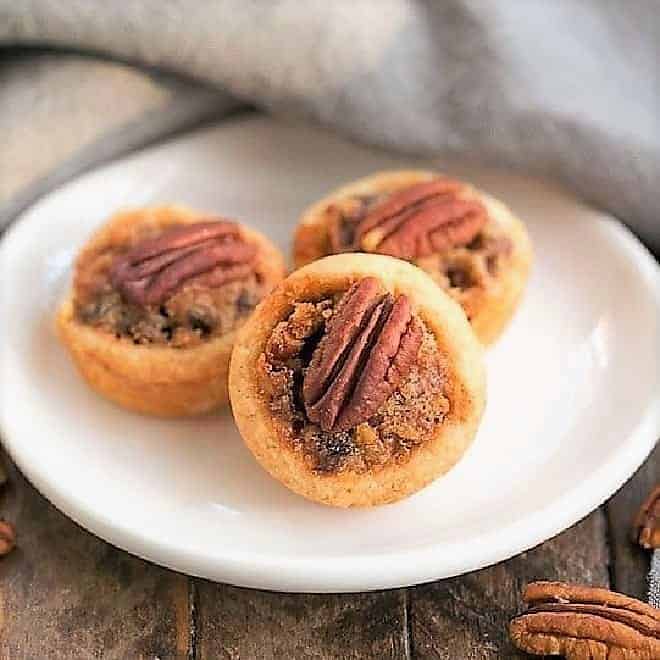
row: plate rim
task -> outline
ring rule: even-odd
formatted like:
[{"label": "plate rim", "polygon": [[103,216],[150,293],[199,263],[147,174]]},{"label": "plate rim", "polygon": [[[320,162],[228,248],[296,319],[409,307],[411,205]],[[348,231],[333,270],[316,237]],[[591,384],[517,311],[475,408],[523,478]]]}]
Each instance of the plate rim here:
[{"label": "plate rim", "polygon": [[[403,587],[455,576],[498,563],[538,545],[584,518],[621,487],[650,454],[660,436],[660,392],[655,392],[648,402],[636,426],[607,461],[572,489],[555,498],[546,506],[504,526],[477,536],[466,550],[465,544],[433,543],[397,551],[363,554],[357,557],[336,555],[295,558],[256,552],[229,552],[224,548],[214,557],[143,535],[72,497],[41,468],[28,460],[21,450],[19,423],[15,427],[5,406],[0,405],[0,437],[4,446],[25,477],[62,513],[90,532],[123,550],[159,565],[192,575],[246,587],[289,592],[341,593]],[[644,285],[660,316],[660,266],[642,243],[619,220],[601,212],[603,235],[611,248],[621,253],[635,272],[636,278]],[[28,207],[9,227],[0,241],[0,264],[4,263],[23,232],[28,232],[33,221],[27,216],[59,188]],[[102,168],[95,168],[73,180],[74,183]],[[435,568],[437,563],[443,563],[442,571]]]}]

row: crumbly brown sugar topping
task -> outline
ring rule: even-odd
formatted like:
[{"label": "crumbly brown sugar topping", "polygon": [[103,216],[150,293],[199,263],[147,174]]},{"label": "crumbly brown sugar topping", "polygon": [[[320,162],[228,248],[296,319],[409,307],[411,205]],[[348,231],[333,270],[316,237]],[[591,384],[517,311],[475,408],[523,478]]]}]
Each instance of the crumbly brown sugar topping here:
[{"label": "crumbly brown sugar topping", "polygon": [[148,236],[132,244],[107,247],[80,262],[74,286],[76,315],[83,322],[121,337],[131,338],[135,344],[165,344],[175,347],[193,346],[212,336],[219,336],[234,329],[250,312],[265,293],[263,279],[259,272],[256,246],[244,240],[237,224],[225,221],[210,221],[174,226],[154,236]]},{"label": "crumbly brown sugar topping", "polygon": [[388,193],[352,197],[330,205],[326,210],[328,226],[328,253],[363,251],[390,255],[412,261],[428,272],[436,282],[461,302],[467,292],[480,288],[486,288],[498,274],[503,262],[512,250],[511,241],[490,216],[482,203],[465,195],[466,186],[460,182],[445,178],[438,178]]},{"label": "crumbly brown sugar topping", "polygon": [[349,469],[360,472],[381,467],[393,460],[402,460],[428,439],[449,412],[449,402],[445,393],[446,363],[432,334],[415,314],[405,296],[395,298],[384,292],[375,278],[364,278],[344,293],[317,301],[296,303],[289,317],[277,325],[261,358],[263,389],[272,410],[282,421],[290,441],[304,456],[311,469],[324,474]]}]

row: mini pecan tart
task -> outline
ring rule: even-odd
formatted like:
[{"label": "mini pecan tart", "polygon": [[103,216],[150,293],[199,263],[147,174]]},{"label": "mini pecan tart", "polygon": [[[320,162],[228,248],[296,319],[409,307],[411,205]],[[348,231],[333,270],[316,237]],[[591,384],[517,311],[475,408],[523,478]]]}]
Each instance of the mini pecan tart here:
[{"label": "mini pecan tart", "polygon": [[479,339],[485,344],[493,342],[504,328],[517,307],[526,283],[532,258],[531,245],[523,224],[500,202],[465,183],[429,171],[399,171],[376,174],[344,186],[313,205],[303,213],[295,236],[294,251],[295,265],[299,267],[326,255],[349,252],[379,253],[407,260],[422,268],[463,307]]},{"label": "mini pecan tart", "polygon": [[247,446],[267,471],[295,492],[315,501],[340,507],[376,505],[393,502],[412,494],[449,470],[464,453],[476,433],[484,405],[485,389],[482,349],[459,306],[421,270],[403,261],[386,256],[345,254],[325,257],[293,273],[265,298],[238,334],[230,367],[229,389],[235,420]]},{"label": "mini pecan tart", "polygon": [[227,376],[235,333],[259,302],[286,274],[282,255],[264,236],[237,223],[177,207],[154,207],[118,213],[93,236],[77,258],[71,291],[57,312],[57,331],[86,381],[100,393],[127,408],[144,413],[171,416],[204,413],[228,401]]}]

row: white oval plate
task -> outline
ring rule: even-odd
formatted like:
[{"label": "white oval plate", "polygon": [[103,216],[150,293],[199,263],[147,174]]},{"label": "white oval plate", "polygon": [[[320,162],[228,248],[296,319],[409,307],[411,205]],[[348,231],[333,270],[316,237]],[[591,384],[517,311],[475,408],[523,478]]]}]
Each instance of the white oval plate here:
[{"label": "white oval plate", "polygon": [[545,540],[580,519],[613,493],[644,460],[660,433],[659,343],[660,275],[656,263],[621,224],[538,182],[455,167],[451,169],[507,201],[528,224],[538,255],[528,293],[510,328],[488,355],[489,401],[483,424],[470,451],[451,473],[404,502],[369,510],[335,510],[305,501],[268,477],[244,447],[228,412],[201,420],[165,421],[131,414],[96,396],[78,377],[53,333],[52,315],[68,283],[72,258],[94,228],[118,207],[176,201],[246,220],[272,237],[289,255],[291,232],[301,208],[337,184],[379,169],[421,165],[346,143],[319,131],[252,117],[197,132],[94,171],[52,193],[29,210],[8,233],[0,249],[1,333],[0,415],[5,445],[24,473],[48,499],[83,526],[121,548],[180,571],[245,586],[292,591],[351,591],[401,586],[454,575],[502,560]]}]

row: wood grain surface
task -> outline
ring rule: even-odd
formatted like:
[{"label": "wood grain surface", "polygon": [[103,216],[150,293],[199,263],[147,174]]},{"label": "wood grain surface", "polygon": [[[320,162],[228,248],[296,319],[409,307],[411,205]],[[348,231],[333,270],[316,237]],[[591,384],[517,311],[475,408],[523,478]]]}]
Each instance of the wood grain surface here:
[{"label": "wood grain surface", "polygon": [[508,643],[507,622],[518,609],[521,588],[534,579],[561,579],[608,586],[638,597],[645,597],[648,557],[629,542],[630,519],[644,496],[660,478],[660,446],[633,478],[609,502],[572,528],[534,549],[495,566],[460,577],[410,588],[363,594],[325,595],[280,594],[244,589],[191,578],[151,565],[103,542],[79,527],[54,508],[9,464],[10,480],[1,502],[1,516],[17,525],[18,549],[0,561],[0,660],[83,659],[141,659],[232,660],[317,658],[321,659],[396,658],[484,659],[522,658]]}]

